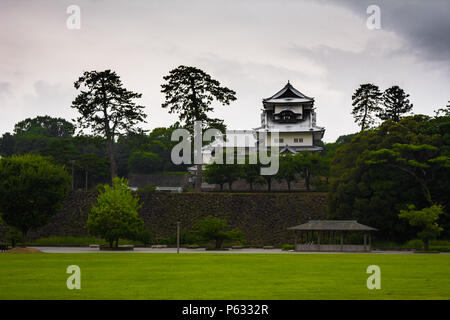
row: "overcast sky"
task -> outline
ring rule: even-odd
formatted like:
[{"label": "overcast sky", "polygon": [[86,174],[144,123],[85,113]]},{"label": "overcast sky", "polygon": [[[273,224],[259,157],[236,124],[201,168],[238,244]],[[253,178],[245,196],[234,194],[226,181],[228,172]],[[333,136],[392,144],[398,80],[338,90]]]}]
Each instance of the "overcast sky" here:
[{"label": "overcast sky", "polygon": [[[0,0],[0,134],[12,130],[15,123],[28,117],[43,115],[73,119],[78,114],[69,106],[77,93],[72,84],[84,71],[113,69],[120,75],[126,88],[144,94],[140,104],[147,106],[148,122],[143,127],[148,129],[171,125],[177,118],[160,107],[164,97],[160,91],[164,76],[172,69],[182,64],[201,68],[225,85],[237,92],[237,101],[226,107],[218,105],[213,116],[223,118],[230,129],[250,129],[260,125],[261,100],[272,95],[282,88],[288,80],[300,91],[316,100],[317,124],[326,128],[324,140],[331,143],[340,135],[355,132],[358,128],[351,115],[351,95],[360,84],[370,82],[376,84],[383,90],[393,85],[399,85],[409,94],[414,106],[414,113],[434,114],[433,110],[445,106],[450,97],[450,0],[371,0],[284,0],[221,0],[132,0],[128,1],[102,0],[83,1],[79,0]],[[366,23],[368,16],[366,9],[373,3],[381,8],[381,30],[368,30]],[[78,5],[81,10],[81,30],[69,30],[66,26],[68,5]]]}]

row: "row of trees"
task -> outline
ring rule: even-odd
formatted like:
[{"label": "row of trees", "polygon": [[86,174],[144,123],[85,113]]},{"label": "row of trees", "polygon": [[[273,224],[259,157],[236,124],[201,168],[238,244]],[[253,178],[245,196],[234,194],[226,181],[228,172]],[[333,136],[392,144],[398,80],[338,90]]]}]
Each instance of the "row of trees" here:
[{"label": "row of trees", "polygon": [[[142,131],[137,128],[137,124],[145,122],[146,115],[143,110],[144,106],[138,105],[134,100],[141,98],[141,94],[130,91],[124,88],[118,75],[109,69],[101,72],[95,71],[85,72],[74,84],[75,88],[82,91],[72,103],[72,108],[77,109],[80,115],[77,119],[78,126],[82,129],[90,129],[93,133],[103,137],[106,141],[110,167],[110,175],[112,179],[118,174],[115,153],[115,143],[117,137],[124,134],[135,134]],[[194,121],[200,121],[207,127],[215,127],[224,130],[223,120],[209,118],[207,113],[213,110],[211,103],[215,100],[224,105],[236,99],[234,91],[221,86],[219,82],[203,71],[195,67],[179,66],[163,78],[167,82],[162,85],[162,91],[165,95],[165,101],[161,107],[169,109],[169,113],[175,113],[179,115],[181,125],[193,132]],[[132,163],[152,162],[152,167],[160,168],[155,155],[141,152],[130,159]],[[197,173],[197,188],[201,186],[201,166]]]},{"label": "row of trees", "polygon": [[412,110],[413,104],[408,100],[409,95],[403,89],[398,86],[393,86],[387,89],[383,92],[380,91],[379,87],[370,83],[362,84],[355,92],[352,97],[352,104],[354,107],[352,111],[355,121],[360,127],[362,132],[363,131],[373,126],[377,118],[384,121],[387,120],[391,120],[397,122],[406,114]]},{"label": "row of trees", "polygon": [[[15,125],[13,134],[6,133],[0,139],[0,156],[8,157],[12,155],[29,154],[37,154],[51,158],[54,163],[65,166],[69,173],[74,169],[75,181],[82,182],[85,188],[85,179],[88,178],[88,185],[91,186],[108,181],[109,177],[109,160],[107,150],[107,143],[105,139],[99,136],[85,135],[74,135],[75,127],[72,123],[60,118],[54,118],[47,116],[39,116],[37,117],[23,120]],[[174,165],[170,160],[171,149],[177,143],[170,140],[175,126],[167,128],[156,128],[149,133],[141,131],[126,134],[119,136],[115,144],[114,153],[118,175],[124,177],[131,173],[140,173],[145,174],[166,171],[186,171],[186,165]]]},{"label": "row of trees", "polygon": [[[99,176],[105,176],[105,167],[109,165],[109,177],[112,179],[118,175],[123,176],[130,172],[147,173],[164,170],[186,169],[184,167],[174,168],[169,159],[171,146],[170,135],[173,129],[181,126],[193,132],[193,123],[200,120],[205,128],[215,128],[225,131],[223,120],[208,117],[208,113],[213,110],[212,103],[216,101],[224,106],[237,99],[234,91],[223,86],[208,74],[198,68],[186,66],[180,66],[170,71],[164,79],[161,92],[166,96],[162,107],[179,116],[179,122],[169,128],[157,128],[148,137],[145,131],[139,128],[139,124],[144,123],[147,116],[144,112],[144,107],[137,102],[142,95],[124,88],[119,76],[112,70],[85,72],[73,85],[80,92],[72,103],[72,107],[78,111],[79,115],[75,122],[80,130],[78,137],[73,137],[75,126],[66,120],[47,117],[39,117],[22,121],[16,125],[14,136],[10,134],[3,135],[0,146],[0,154],[6,156],[33,152],[53,156],[61,163],[74,165]],[[201,180],[201,165],[197,169],[196,189],[200,190]],[[90,135],[82,135],[85,130],[89,131]],[[99,143],[103,144],[99,150]]]},{"label": "row of trees", "polygon": [[[222,191],[226,183],[229,190],[232,190],[233,183],[240,179],[245,180],[253,191],[255,184],[267,185],[267,190],[271,191],[272,182],[275,180],[279,182],[285,182],[290,192],[292,184],[300,178],[305,179],[305,186],[308,191],[311,190],[312,180],[313,177],[322,177],[326,179],[325,183],[328,183],[330,154],[313,153],[306,151],[300,152],[295,155],[288,153],[281,154],[279,158],[279,169],[276,175],[260,175],[262,165],[257,160],[257,164],[250,164],[248,155],[245,160],[245,164],[237,164],[237,160],[234,164],[207,164],[204,173],[206,183],[219,185]],[[258,154],[255,158],[259,159]]]}]

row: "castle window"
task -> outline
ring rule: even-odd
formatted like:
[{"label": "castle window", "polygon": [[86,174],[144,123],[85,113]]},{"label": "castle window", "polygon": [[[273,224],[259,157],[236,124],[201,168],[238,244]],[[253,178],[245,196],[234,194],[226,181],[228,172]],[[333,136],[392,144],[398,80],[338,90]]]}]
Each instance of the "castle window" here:
[{"label": "castle window", "polygon": [[294,143],[302,143],[303,142],[303,138],[294,138]]},{"label": "castle window", "polygon": [[282,138],[276,138],[273,140],[277,143],[283,143],[284,141],[284,139]]}]

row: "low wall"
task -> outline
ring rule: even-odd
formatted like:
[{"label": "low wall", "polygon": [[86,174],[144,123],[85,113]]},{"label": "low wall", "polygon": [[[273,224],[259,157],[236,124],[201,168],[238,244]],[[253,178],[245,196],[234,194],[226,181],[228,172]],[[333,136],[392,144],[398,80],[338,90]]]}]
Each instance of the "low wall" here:
[{"label": "low wall", "polygon": [[[195,221],[202,219],[210,215],[221,218],[225,218],[231,227],[240,229],[244,232],[246,243],[252,245],[278,245],[286,243],[293,243],[294,233],[285,229],[306,222],[311,219],[324,219],[326,214],[326,194],[317,192],[287,193],[218,193],[214,192],[186,193],[140,192],[139,196],[143,204],[140,215],[155,239],[172,237],[176,230],[176,222],[180,221],[183,230],[189,230]],[[70,193],[64,203],[63,209],[51,219],[47,225],[36,231],[30,232],[29,238],[33,239],[41,237],[58,236],[88,236],[86,223],[89,210],[96,201],[97,192],[82,192],[78,191]]]}]

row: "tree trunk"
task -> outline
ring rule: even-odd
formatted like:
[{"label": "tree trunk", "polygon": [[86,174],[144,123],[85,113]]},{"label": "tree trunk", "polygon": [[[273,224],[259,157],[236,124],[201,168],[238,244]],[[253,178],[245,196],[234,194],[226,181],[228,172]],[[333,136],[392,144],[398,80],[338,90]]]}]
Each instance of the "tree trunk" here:
[{"label": "tree trunk", "polygon": [[116,239],[115,242],[115,247],[118,248],[118,245],[119,239]]},{"label": "tree trunk", "polygon": [[291,192],[291,183],[289,180],[287,183],[288,187],[288,191]]},{"label": "tree trunk", "polygon": [[364,116],[361,123],[361,132],[364,131],[365,127],[366,120],[368,111],[368,106],[365,106],[364,112]]},{"label": "tree trunk", "polygon": [[232,186],[233,182],[228,182],[229,186],[229,191],[232,191]]},{"label": "tree trunk", "polygon": [[110,163],[110,167],[111,181],[116,177],[117,177],[117,167],[114,155],[114,143],[113,139],[109,138],[108,141],[108,151]]},{"label": "tree trunk", "polygon": [[427,251],[429,250],[429,239],[424,239],[424,250]]},{"label": "tree trunk", "polygon": [[113,240],[112,239],[108,239],[110,249],[111,248],[113,247]]},{"label": "tree trunk", "polygon": [[220,249],[222,246],[223,239],[217,238],[216,240],[216,244],[215,248],[218,249]]},{"label": "tree trunk", "polygon": [[250,186],[250,190],[253,191],[253,183],[251,180],[249,184]]}]

